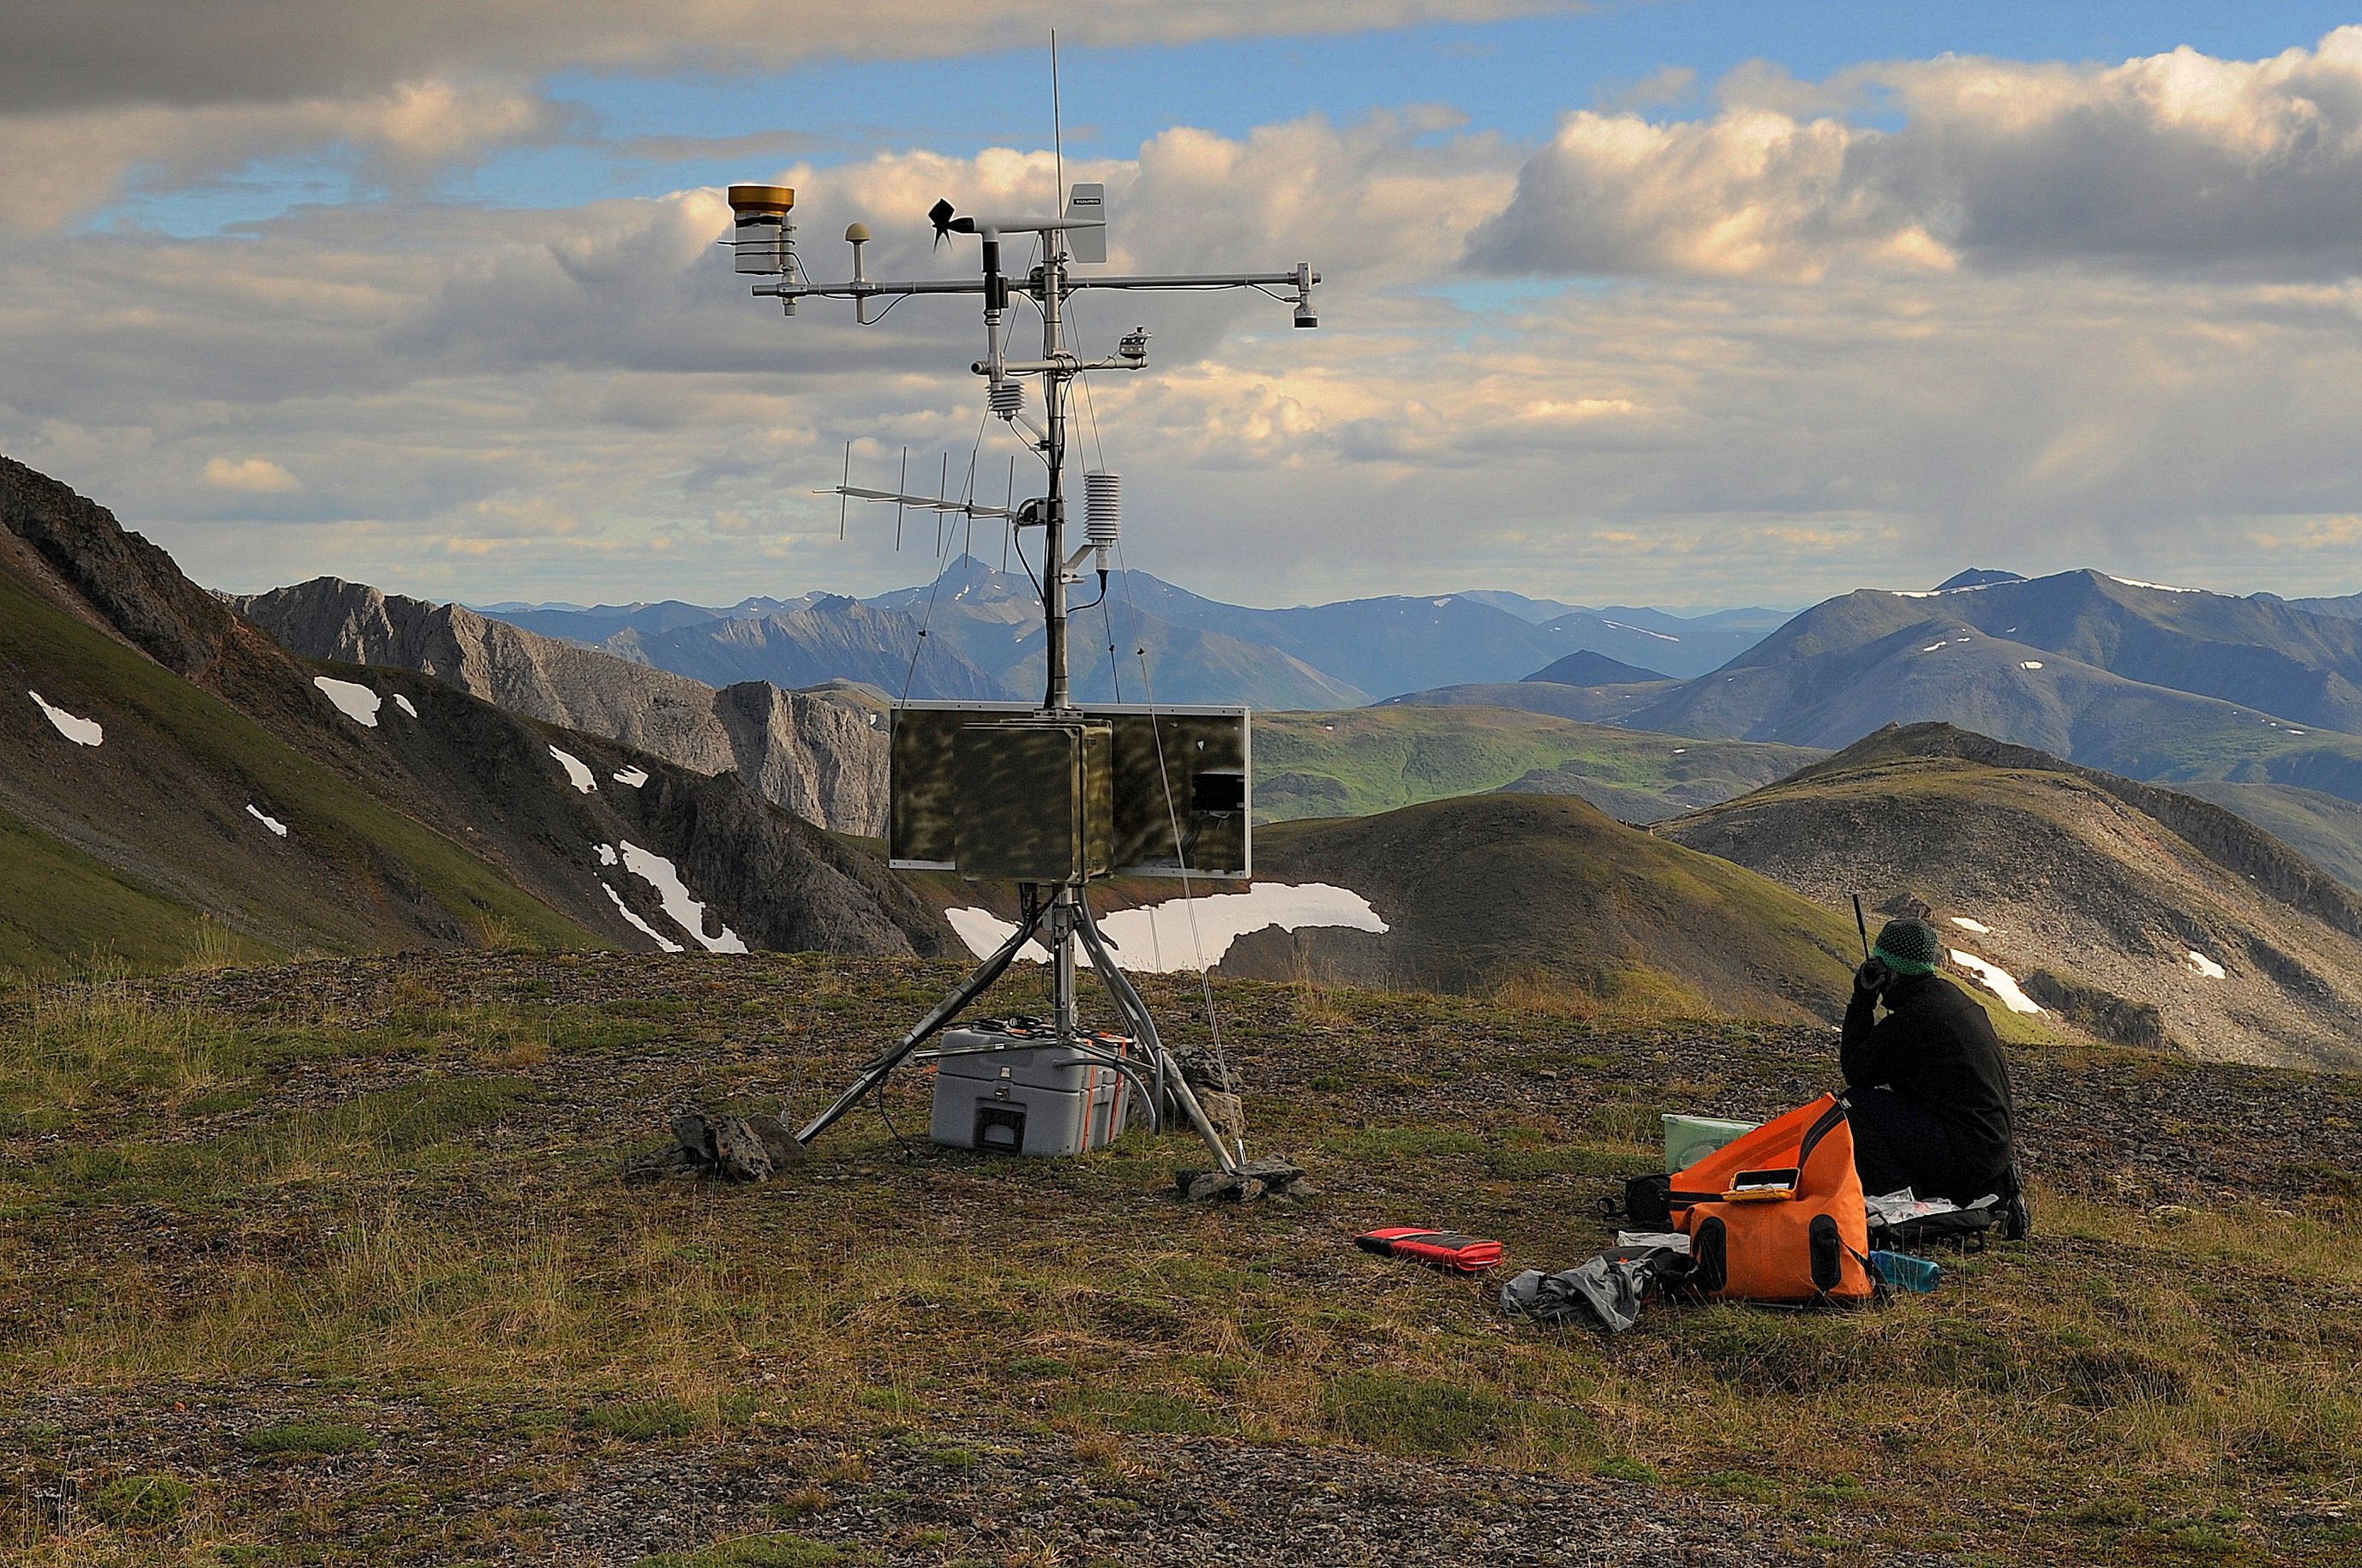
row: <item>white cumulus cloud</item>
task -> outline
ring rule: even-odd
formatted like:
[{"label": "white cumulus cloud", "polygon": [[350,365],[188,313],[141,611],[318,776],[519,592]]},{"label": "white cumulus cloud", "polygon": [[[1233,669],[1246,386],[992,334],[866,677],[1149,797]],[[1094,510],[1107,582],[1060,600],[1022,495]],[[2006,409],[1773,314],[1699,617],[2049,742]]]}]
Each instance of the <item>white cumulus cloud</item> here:
[{"label": "white cumulus cloud", "polygon": [[300,482],[286,469],[272,461],[259,458],[232,458],[216,455],[204,464],[204,478],[208,484],[226,491],[263,493],[284,493],[300,490]]},{"label": "white cumulus cloud", "polygon": [[[2362,26],[2262,61],[2219,60],[2187,48],[2103,67],[1953,57],[1860,66],[1820,84],[1795,83],[1760,69],[1726,83],[1723,107],[1710,118],[1656,124],[1631,113],[1573,112],[1524,167],[1516,199],[1473,237],[1471,261],[1494,271],[1807,278],[1845,260],[1938,271],[1961,261],[1998,268],[2059,261],[2136,271],[2212,270],[2281,279],[2341,279],[2362,268]],[[1843,117],[1844,108],[1873,91],[1883,94],[1899,127],[1865,127]]]}]

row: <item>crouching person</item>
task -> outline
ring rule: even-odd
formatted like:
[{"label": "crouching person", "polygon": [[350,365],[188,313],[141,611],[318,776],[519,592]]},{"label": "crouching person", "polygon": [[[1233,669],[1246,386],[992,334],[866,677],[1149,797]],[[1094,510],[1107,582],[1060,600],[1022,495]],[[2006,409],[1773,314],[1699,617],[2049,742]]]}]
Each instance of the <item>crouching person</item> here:
[{"label": "crouching person", "polygon": [[2018,1181],[2013,1082],[1997,1037],[1983,1007],[1939,972],[1944,952],[1941,934],[1925,920],[1893,920],[1881,931],[1873,953],[1858,972],[1843,1024],[1840,1058],[1859,1169],[1865,1192],[1876,1195],[1910,1187],[1921,1198],[1944,1198],[1965,1206],[1991,1193],[2007,1200],[2003,1234],[2021,1238],[2030,1228],[2030,1209]]}]

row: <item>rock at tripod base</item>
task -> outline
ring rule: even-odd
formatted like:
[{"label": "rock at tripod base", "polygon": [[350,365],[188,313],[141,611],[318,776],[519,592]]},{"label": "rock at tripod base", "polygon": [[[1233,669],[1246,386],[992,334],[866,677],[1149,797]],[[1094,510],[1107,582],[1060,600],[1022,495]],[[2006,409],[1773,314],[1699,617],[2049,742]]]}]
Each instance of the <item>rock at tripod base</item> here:
[{"label": "rock at tripod base", "polygon": [[698,1176],[741,1184],[767,1180],[780,1165],[802,1160],[804,1151],[776,1117],[711,1114],[701,1108],[693,1107],[676,1112],[671,1121],[674,1142],[668,1147],[629,1158],[622,1172],[627,1184],[646,1184],[675,1176]]},{"label": "rock at tripod base", "polygon": [[1238,1172],[1183,1170],[1175,1173],[1175,1189],[1182,1200],[1193,1202],[1247,1202],[1267,1198],[1302,1198],[1313,1189],[1302,1181],[1304,1170],[1283,1159],[1264,1159],[1246,1164]]},{"label": "rock at tripod base", "polygon": [[1197,1089],[1197,1098],[1209,1123],[1224,1142],[1234,1144],[1244,1137],[1245,1128],[1242,1099],[1237,1093],[1217,1090]]},{"label": "rock at tripod base", "polygon": [[710,1124],[713,1163],[719,1174],[728,1180],[755,1183],[767,1179],[773,1174],[773,1162],[764,1141],[743,1117],[724,1116],[713,1119]]}]

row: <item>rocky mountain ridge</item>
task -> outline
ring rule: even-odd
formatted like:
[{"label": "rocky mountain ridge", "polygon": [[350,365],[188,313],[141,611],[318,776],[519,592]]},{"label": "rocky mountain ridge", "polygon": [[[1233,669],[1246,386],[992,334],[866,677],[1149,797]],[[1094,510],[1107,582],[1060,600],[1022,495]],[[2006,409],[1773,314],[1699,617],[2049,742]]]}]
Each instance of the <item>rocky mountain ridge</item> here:
[{"label": "rocky mountain ridge", "polygon": [[734,771],[767,798],[822,827],[873,838],[884,833],[887,792],[886,754],[877,706],[842,688],[832,691],[785,690],[758,679],[718,689],[683,676],[534,633],[456,604],[434,604],[330,577],[230,601],[246,616],[304,657],[417,671],[513,712],[623,743],[703,775]]}]

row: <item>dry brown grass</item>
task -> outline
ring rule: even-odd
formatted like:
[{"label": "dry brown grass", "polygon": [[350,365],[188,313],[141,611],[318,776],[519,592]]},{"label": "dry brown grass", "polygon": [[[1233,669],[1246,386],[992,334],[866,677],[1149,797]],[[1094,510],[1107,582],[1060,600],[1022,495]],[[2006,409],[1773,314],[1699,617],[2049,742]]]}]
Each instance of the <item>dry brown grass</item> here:
[{"label": "dry brown grass", "polygon": [[[471,1409],[554,1409],[589,1441],[705,1441],[756,1421],[856,1437],[798,1494],[811,1509],[870,1481],[869,1441],[992,1411],[1073,1434],[1076,1459],[1114,1485],[1141,1478],[1135,1438],[1172,1432],[1352,1444],[1574,1475],[1636,1474],[1809,1516],[1944,1474],[1966,1495],[2036,1500],[2048,1529],[2104,1504],[2154,1532],[2273,1497],[2334,1498],[2362,1475],[2362,1256],[2345,1204],[2279,1209],[2230,1198],[2167,1222],[2131,1204],[2045,1192],[2043,1245],[1954,1264],[1944,1293],[1877,1311],[1826,1317],[1717,1307],[1657,1312],[1621,1342],[1539,1333],[1499,1319],[1488,1292],[1346,1252],[1341,1237],[1406,1195],[1439,1192],[1527,1256],[1572,1263],[1598,1231],[1582,1213],[1608,1170],[1647,1168],[1659,1132],[1653,1094],[1602,1092],[1562,1114],[1376,1123],[1342,1098],[1312,1093],[1259,1101],[1262,1135],[1315,1155],[1323,1180],[1359,1171],[1394,1184],[1310,1209],[1186,1210],[1152,1196],[1175,1152],[1143,1137],[1058,1168],[959,1160],[908,1170],[887,1144],[850,1128],[819,1166],[759,1189],[621,1188],[607,1149],[565,1146],[568,1110],[636,1077],[599,1059],[595,1021],[448,1001],[419,984],[393,999],[415,1022],[350,1043],[370,1070],[414,1053],[419,1071],[395,1089],[281,1104],[269,1099],[351,1064],[307,1035],[272,1057],[218,1018],[99,988],[42,994],[0,1031],[0,1106],[48,1105],[105,1159],[0,1172],[0,1301],[17,1332],[0,1350],[0,1387],[100,1391],[284,1382],[414,1392]],[[1370,1013],[1399,999],[1293,986],[1270,992],[1272,1020],[1331,1006],[1341,1039],[1306,1070],[1351,1075]],[[218,1245],[204,1258],[118,1247],[110,1238],[158,1205]],[[226,1130],[179,1119],[174,1105],[262,1078],[259,1120]],[[119,1533],[80,1526],[41,1536],[35,1562],[132,1561]],[[546,1093],[463,1072],[504,1031],[502,1070],[540,1072]],[[228,1527],[214,1513],[158,1560],[192,1560]],[[1948,1526],[1994,1544],[2013,1527],[1980,1505]],[[1491,1003],[1508,1020],[1540,1011],[1506,993]],[[1481,1058],[1491,1046],[1460,1030],[1443,1040]]]}]

